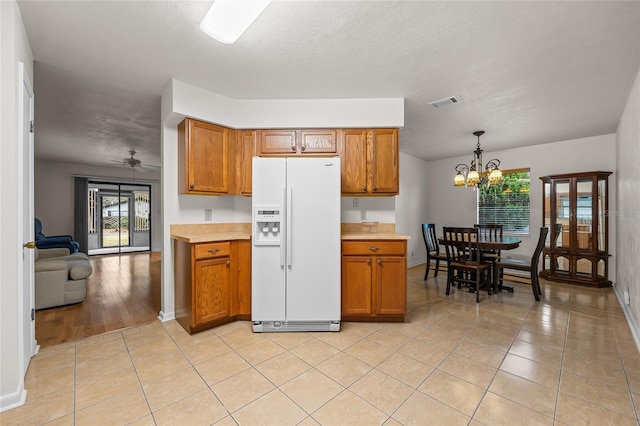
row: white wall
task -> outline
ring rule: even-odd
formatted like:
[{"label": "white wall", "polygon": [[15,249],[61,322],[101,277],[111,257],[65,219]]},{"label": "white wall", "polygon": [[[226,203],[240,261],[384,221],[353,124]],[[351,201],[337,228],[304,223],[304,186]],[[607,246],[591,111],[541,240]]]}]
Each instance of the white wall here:
[{"label": "white wall", "polygon": [[[538,177],[551,174],[590,171],[614,171],[616,162],[615,134],[604,135],[500,151],[483,153],[483,158],[487,160],[494,158],[500,159],[502,169],[530,168],[531,181],[530,222],[531,235],[524,237],[521,246],[512,252],[529,256],[535,249],[539,229],[542,225],[542,183]],[[442,234],[442,226],[468,226],[476,223],[476,192],[470,188],[458,188],[453,186],[454,166],[460,163],[469,163],[473,146],[471,141],[468,156],[427,162],[429,205],[427,211],[430,220],[437,225],[438,236]],[[609,261],[609,279],[615,280],[615,239],[616,221],[611,218],[609,222],[609,246],[612,257]],[[616,205],[616,173],[609,176],[609,209]],[[486,141],[490,141],[490,136],[486,136]]]},{"label": "white wall", "polygon": [[629,306],[622,304],[636,339],[636,342],[640,348],[640,279],[638,273],[638,260],[640,253],[640,172],[638,165],[640,161],[640,72],[639,72],[631,92],[616,133],[617,159],[617,187],[618,195],[614,213],[617,220],[616,247],[618,255],[616,259],[617,274],[616,283],[616,291],[620,299],[624,300],[623,294],[628,291],[630,302]]},{"label": "white wall", "polygon": [[[161,115],[162,129],[162,171],[163,205],[162,310],[159,317],[163,320],[173,319],[174,315],[173,259],[170,224],[204,223],[204,209],[213,209],[213,223],[232,222],[251,222],[251,200],[243,197],[179,195],[177,186],[178,176],[177,153],[177,124],[186,116],[233,128],[297,128],[312,127],[323,128],[354,127],[402,127],[404,123],[404,99],[367,99],[235,100],[173,79],[167,86],[162,97]],[[369,219],[391,222],[395,220],[393,198],[365,201],[364,205],[370,212]],[[348,221],[360,222],[360,217],[353,209],[347,209]],[[344,200],[343,205],[350,203]]]},{"label": "white wall", "polygon": [[411,238],[408,242],[408,266],[413,266],[426,262],[426,251],[420,224],[429,222],[428,209],[428,193],[426,184],[428,177],[428,163],[424,160],[400,153],[400,194],[395,199],[396,232],[410,234]]},{"label": "white wall", "polygon": [[26,34],[19,9],[15,1],[0,1],[0,173],[0,198],[2,205],[0,212],[0,241],[2,241],[2,256],[0,256],[0,412],[23,403],[25,395],[23,378],[20,373],[20,351],[23,342],[21,317],[23,305],[21,299],[22,238],[21,233],[21,220],[18,216],[18,186],[21,176],[19,148],[19,107],[18,102],[22,87],[19,72],[19,62],[23,62],[27,73],[33,83],[33,56]]},{"label": "white wall", "polygon": [[[131,169],[124,167],[105,167],[46,161],[35,161],[34,181],[35,201],[35,214],[42,222],[44,235],[74,235],[74,176],[82,176],[108,179],[134,183]],[[135,183],[147,184],[151,185],[151,196],[152,202],[151,211],[153,228],[152,229],[152,251],[160,251],[162,247],[162,230],[160,218],[161,212],[160,172],[151,172],[141,173],[137,172]]]}]

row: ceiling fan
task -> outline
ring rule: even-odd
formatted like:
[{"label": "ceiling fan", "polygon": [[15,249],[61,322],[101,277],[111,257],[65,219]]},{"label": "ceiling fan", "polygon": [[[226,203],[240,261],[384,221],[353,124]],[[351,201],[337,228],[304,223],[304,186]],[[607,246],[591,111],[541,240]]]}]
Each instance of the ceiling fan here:
[{"label": "ceiling fan", "polygon": [[121,160],[110,160],[112,161],[131,168],[136,169],[142,172],[149,171],[150,168],[159,168],[159,166],[151,165],[147,165],[143,166],[140,160],[134,157],[136,153],[135,149],[131,149],[127,152],[129,152],[130,156],[126,157]]}]

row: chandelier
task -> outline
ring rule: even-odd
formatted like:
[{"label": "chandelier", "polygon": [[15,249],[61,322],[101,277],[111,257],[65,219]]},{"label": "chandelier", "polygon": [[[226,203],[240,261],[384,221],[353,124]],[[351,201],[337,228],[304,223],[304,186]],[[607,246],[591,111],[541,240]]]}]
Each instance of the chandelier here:
[{"label": "chandelier", "polygon": [[459,164],[455,166],[456,174],[454,178],[454,186],[459,187],[463,186],[476,188],[482,185],[488,186],[497,184],[502,181],[502,173],[499,168],[500,162],[498,159],[489,160],[483,171],[482,154],[483,151],[480,146],[480,137],[486,132],[482,131],[476,131],[472,133],[477,137],[477,146],[474,152],[474,156],[469,167],[465,164]]}]

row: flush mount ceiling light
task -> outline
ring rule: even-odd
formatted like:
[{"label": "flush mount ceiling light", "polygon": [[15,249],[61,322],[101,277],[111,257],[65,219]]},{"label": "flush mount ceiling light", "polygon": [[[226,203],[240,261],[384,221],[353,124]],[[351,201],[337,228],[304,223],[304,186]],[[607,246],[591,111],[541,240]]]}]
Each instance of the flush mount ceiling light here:
[{"label": "flush mount ceiling light", "polygon": [[268,5],[272,0],[215,0],[201,22],[200,25],[201,30],[210,37],[222,43],[229,44],[235,43],[238,39]]},{"label": "flush mount ceiling light", "polygon": [[482,150],[480,146],[480,137],[486,132],[482,131],[477,131],[472,134],[477,137],[477,146],[472,160],[469,166],[465,164],[458,164],[455,168],[456,174],[454,178],[454,184],[457,188],[463,186],[476,188],[482,185],[488,186],[497,184],[502,181],[502,173],[499,168],[500,162],[498,159],[489,160],[483,171],[482,156]]}]

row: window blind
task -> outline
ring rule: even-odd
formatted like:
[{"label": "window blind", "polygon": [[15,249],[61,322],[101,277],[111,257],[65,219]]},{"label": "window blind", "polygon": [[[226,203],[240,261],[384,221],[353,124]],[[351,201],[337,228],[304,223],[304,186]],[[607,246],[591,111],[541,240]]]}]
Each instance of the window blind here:
[{"label": "window blind", "polygon": [[529,172],[507,173],[503,172],[503,184],[480,188],[478,200],[478,224],[503,224],[503,232],[514,234],[528,234],[530,223],[530,197]]}]

